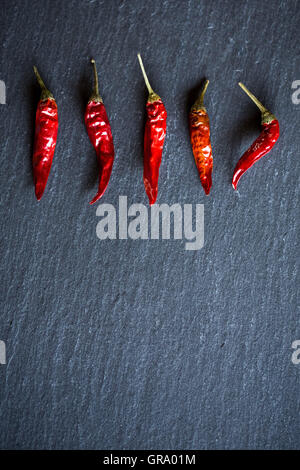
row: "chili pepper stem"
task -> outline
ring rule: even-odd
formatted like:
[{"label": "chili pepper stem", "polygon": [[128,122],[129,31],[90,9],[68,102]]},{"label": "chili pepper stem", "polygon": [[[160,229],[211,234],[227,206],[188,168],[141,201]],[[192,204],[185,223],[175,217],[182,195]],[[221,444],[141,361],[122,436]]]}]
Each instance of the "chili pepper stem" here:
[{"label": "chili pepper stem", "polygon": [[262,124],[268,123],[276,119],[274,115],[268,111],[266,107],[254,96],[242,82],[238,82],[239,85],[243,90],[257,106],[261,112],[262,116]]},{"label": "chili pepper stem", "polygon": [[148,101],[152,101],[151,102],[161,99],[160,98],[153,90],[148,79],[143,63],[140,52],[137,55],[142,72],[144,79],[149,95]]},{"label": "chili pepper stem", "polygon": [[206,80],[203,87],[201,92],[199,96],[194,104],[191,109],[191,111],[195,111],[203,109],[205,112],[204,101],[204,96],[206,92],[209,82],[209,80]]},{"label": "chili pepper stem", "polygon": [[260,110],[263,113],[268,110],[262,105],[262,104],[247,88],[242,82],[238,82],[239,85],[243,90],[250,98],[256,105]]},{"label": "chili pepper stem", "polygon": [[53,95],[52,94],[47,88],[45,85],[45,84],[40,75],[36,66],[33,66],[33,69],[39,85],[41,89],[41,98],[40,96],[41,101],[44,101],[48,99],[54,99]]},{"label": "chili pepper stem", "polygon": [[103,101],[99,93],[98,75],[96,65],[96,63],[94,59],[91,59],[91,64],[93,65],[94,75],[94,87],[93,92],[91,96],[89,101],[102,102],[104,102]]}]

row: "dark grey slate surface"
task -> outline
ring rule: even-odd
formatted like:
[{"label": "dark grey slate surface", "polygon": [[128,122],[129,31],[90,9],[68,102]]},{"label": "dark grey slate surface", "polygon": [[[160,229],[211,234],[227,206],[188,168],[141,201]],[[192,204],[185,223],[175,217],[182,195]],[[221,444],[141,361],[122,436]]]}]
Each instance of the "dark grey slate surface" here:
[{"label": "dark grey slate surface", "polygon": [[[119,449],[280,449],[299,449],[299,367],[291,362],[291,342],[300,338],[299,311],[296,306],[299,281],[299,127],[300,107],[291,102],[291,83],[300,78],[299,33],[300,1],[143,1],[139,0],[65,1],[7,1],[1,1],[1,77],[7,85],[7,105],[1,105],[1,308],[0,339],[6,342],[8,364],[0,366],[0,446],[6,449],[76,448]],[[118,195],[128,195],[128,203],[147,203],[142,181],[142,141],[146,92],[135,54],[141,50],[153,88],[163,97],[168,113],[168,132],[160,175],[159,203],[205,204],[205,245],[201,251],[184,251],[184,241],[127,240],[101,241],[96,237],[96,208],[87,205],[97,188],[96,159],[84,128],[83,111],[91,85],[90,57],[94,55],[98,64],[101,90],[111,121],[117,153],[112,178],[103,202],[118,205]],[[60,123],[58,144],[46,193],[39,204],[34,197],[31,164],[34,115],[39,93],[31,68],[35,63],[58,101]],[[187,109],[205,75],[211,81],[206,100],[211,122],[215,163],[213,192],[208,199],[203,194],[190,150],[187,123]],[[282,136],[270,156],[257,164],[242,180],[237,194],[233,192],[230,182],[235,163],[259,131],[259,113],[236,84],[242,79],[279,118]]]}]

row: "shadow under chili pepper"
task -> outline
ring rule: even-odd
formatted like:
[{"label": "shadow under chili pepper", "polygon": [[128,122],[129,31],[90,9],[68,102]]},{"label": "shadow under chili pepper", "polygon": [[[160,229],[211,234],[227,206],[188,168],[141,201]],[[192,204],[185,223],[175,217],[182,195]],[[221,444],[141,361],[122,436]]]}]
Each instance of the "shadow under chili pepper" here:
[{"label": "shadow under chili pepper", "polygon": [[231,142],[231,150],[229,158],[224,158],[224,164],[225,164],[228,176],[228,180],[231,185],[233,172],[237,162],[242,155],[252,143],[247,142],[247,137],[251,141],[255,140],[258,136],[261,130],[260,117],[256,110],[249,116],[249,115],[244,119],[239,121],[236,127],[230,130],[226,135],[222,137],[222,141],[227,142],[225,141]]},{"label": "shadow under chili pepper", "polygon": [[84,157],[89,171],[85,174],[85,178],[82,179],[82,192],[85,193],[92,189],[97,187],[99,174],[98,169],[98,163],[94,148],[90,144],[88,136],[85,130],[84,116],[86,107],[90,97],[93,85],[90,74],[88,74],[88,70],[81,74],[78,85],[78,100],[80,101],[82,121],[83,123],[86,142],[86,150],[84,150]]},{"label": "shadow under chili pepper", "polygon": [[148,99],[148,93],[144,91],[144,85],[141,89],[139,100],[138,102],[142,102],[140,110],[141,109],[143,110],[140,128],[139,130],[138,149],[137,147],[138,159],[138,166],[141,168],[145,167],[144,166],[144,137],[145,129],[147,118],[146,104]]},{"label": "shadow under chili pepper", "polygon": [[[190,139],[189,122],[189,114],[191,110],[191,108],[199,96],[206,80],[205,76],[201,78],[197,85],[192,88],[187,92],[185,102],[186,115],[186,119],[184,120],[185,124],[186,134],[187,132],[188,139]],[[189,145],[190,152],[190,156],[194,162],[194,158],[191,145]]]},{"label": "shadow under chili pepper", "polygon": [[[91,94],[90,90],[92,89],[93,85],[92,79],[91,78],[89,73],[88,75],[88,71],[85,71],[85,72],[81,74],[78,85],[78,97],[80,102],[81,108],[81,115],[84,116],[86,106]],[[84,123],[84,118],[83,121]]]},{"label": "shadow under chili pepper", "polygon": [[30,176],[26,182],[26,187],[32,186],[34,189],[33,167],[32,163],[33,155],[34,144],[35,128],[35,123],[37,106],[40,99],[40,94],[41,94],[39,86],[36,83],[36,79],[33,73],[32,75],[32,79],[27,87],[27,94],[29,102],[29,117],[27,121],[31,123],[30,142],[30,149],[28,157],[28,164],[30,168]]},{"label": "shadow under chili pepper", "polygon": [[[186,109],[188,115],[190,111],[197,98],[198,98],[203,88],[205,81],[206,83],[206,79],[204,76],[198,83],[198,84],[189,90],[187,94],[186,103]],[[187,122],[187,128],[188,126],[188,119]]]}]

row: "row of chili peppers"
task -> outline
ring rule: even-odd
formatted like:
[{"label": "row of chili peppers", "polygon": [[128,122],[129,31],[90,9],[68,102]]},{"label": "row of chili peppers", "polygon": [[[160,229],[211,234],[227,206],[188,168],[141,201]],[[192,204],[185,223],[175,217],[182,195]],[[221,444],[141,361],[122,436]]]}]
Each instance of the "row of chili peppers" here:
[{"label": "row of chili peppers", "polygon": [[[36,198],[40,200],[45,190],[53,159],[57,139],[58,123],[57,104],[52,94],[46,87],[35,66],[34,71],[38,82],[41,88],[41,94],[36,113],[35,136],[33,155],[33,170]],[[147,118],[145,127],[144,142],[144,172],[143,177],[145,189],[151,206],[157,200],[159,172],[166,133],[167,112],[161,99],[153,90],[146,74],[140,54],[137,55],[149,94],[146,106]],[[97,155],[99,171],[99,182],[97,194],[90,202],[91,205],[101,198],[105,192],[108,185],[114,161],[114,148],[111,128],[103,101],[99,93],[98,78],[95,61],[91,59],[94,70],[94,89],[86,107],[85,116],[85,123],[88,135]],[[204,105],[204,97],[209,81],[207,80],[198,98],[192,107],[189,114],[189,124],[191,144],[201,183],[206,194],[210,193],[212,182],[213,158],[210,137],[210,126],[208,114]],[[257,161],[269,152],[276,142],[279,136],[279,122],[243,84],[239,83],[241,87],[260,109],[262,117],[262,130],[259,136],[242,156],[236,165],[232,180],[232,184],[235,191],[242,175]]]}]

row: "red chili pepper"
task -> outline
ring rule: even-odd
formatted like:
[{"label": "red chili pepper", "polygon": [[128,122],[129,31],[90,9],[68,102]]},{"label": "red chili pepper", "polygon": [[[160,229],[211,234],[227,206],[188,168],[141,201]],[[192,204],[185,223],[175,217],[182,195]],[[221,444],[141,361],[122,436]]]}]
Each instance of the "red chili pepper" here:
[{"label": "red chili pepper", "polygon": [[94,68],[94,78],[95,82],[94,86],[94,90],[87,105],[85,113],[85,123],[88,135],[96,151],[99,169],[99,180],[98,191],[95,197],[90,202],[91,205],[101,198],[105,192],[108,185],[112,170],[114,159],[114,147],[110,124],[107,115],[101,96],[99,95],[98,78],[95,61],[92,58],[91,62]]},{"label": "red chili pepper", "polygon": [[52,163],[57,139],[58,125],[58,115],[56,102],[51,92],[46,87],[36,67],[34,67],[34,72],[41,89],[41,94],[36,113],[34,146],[33,155],[33,172],[35,187],[35,193],[38,201],[40,200],[44,192],[46,186]]},{"label": "red chili pepper", "polygon": [[148,196],[150,205],[154,204],[157,198],[158,188],[159,170],[161,162],[164,142],[166,134],[166,125],[167,113],[160,97],[155,93],[151,87],[144,68],[140,54],[138,54],[138,58],[149,94],[149,95],[146,105],[147,117],[144,136],[144,174],[143,176],[145,189]]},{"label": "red chili pepper", "polygon": [[272,149],[279,137],[280,132],[279,127],[279,123],[275,116],[267,110],[257,98],[241,83],[239,83],[240,86],[259,108],[262,116],[262,131],[260,135],[243,155],[238,162],[235,168],[232,183],[233,187],[236,191],[238,182],[241,177],[251,166]]},{"label": "red chili pepper", "polygon": [[207,80],[199,97],[193,105],[189,114],[189,120],[190,136],[192,148],[201,183],[206,194],[209,194],[212,184],[212,179],[213,161],[210,137],[210,130],[209,119],[205,106],[204,108],[203,100],[209,81]]}]

